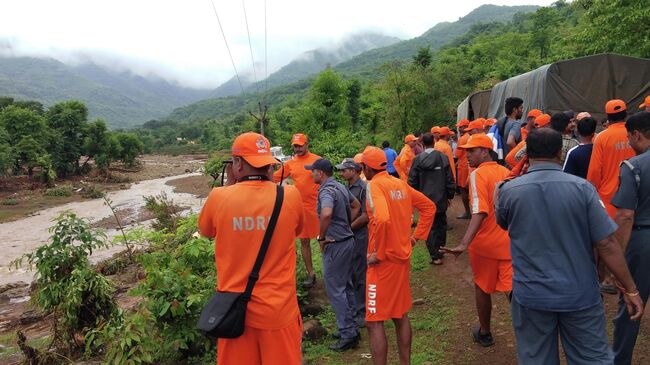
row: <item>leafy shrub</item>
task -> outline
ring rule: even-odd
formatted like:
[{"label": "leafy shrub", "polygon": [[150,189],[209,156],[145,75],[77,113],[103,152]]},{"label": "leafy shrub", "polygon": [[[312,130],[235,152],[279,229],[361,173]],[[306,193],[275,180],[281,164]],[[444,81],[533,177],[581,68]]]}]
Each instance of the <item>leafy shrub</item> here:
[{"label": "leafy shrub", "polygon": [[96,199],[104,197],[105,193],[100,189],[93,185],[92,185],[85,187],[82,192],[82,197],[86,198],[87,199]]},{"label": "leafy shrub", "polygon": [[70,212],[65,212],[57,218],[54,226],[50,228],[51,235],[50,242],[25,255],[12,263],[18,268],[25,258],[30,266],[36,266],[36,285],[38,289],[33,299],[34,303],[44,311],[54,313],[55,321],[53,328],[54,332],[52,343],[57,350],[69,354],[78,353],[82,347],[98,349],[91,339],[85,338],[86,333],[108,321],[121,321],[122,314],[113,297],[114,287],[104,276],[92,270],[88,258],[94,250],[107,246],[104,234],[91,229],[89,223]]},{"label": "leafy shrub", "polygon": [[[210,240],[192,235],[197,229],[197,215],[192,215],[179,221],[176,235],[146,232],[143,236],[156,241],[151,243],[157,250],[140,255],[138,259],[145,271],[145,280],[131,293],[144,298],[142,311],[122,324],[122,329],[112,329],[107,331],[126,331],[126,326],[132,325],[133,332],[147,334],[150,339],[132,338],[130,343],[125,338],[132,336],[123,332],[125,337],[112,335],[113,339],[107,343],[108,360],[119,364],[137,363],[147,354],[153,357],[152,363],[170,363],[180,361],[195,363],[198,358],[203,359],[210,356],[213,361],[215,343],[202,335],[195,327],[202,308],[214,291],[216,284],[216,274],[214,264],[214,246]],[[155,340],[154,346],[143,341]],[[130,239],[137,241],[132,235]]]},{"label": "leafy shrub", "polygon": [[0,202],[1,205],[11,206],[19,204],[18,203],[18,201],[14,199],[4,199],[6,200],[2,200],[2,202]]},{"label": "leafy shrub", "polygon": [[73,186],[69,185],[63,185],[51,188],[50,188],[46,190],[45,195],[53,197],[69,197],[73,195],[74,190]]},{"label": "leafy shrub", "polygon": [[155,218],[155,222],[152,223],[152,227],[156,230],[166,230],[173,233],[176,229],[176,226],[180,218],[177,214],[181,208],[175,204],[172,200],[168,198],[165,192],[164,192],[156,196],[144,196],[145,204],[145,208],[153,214]]}]

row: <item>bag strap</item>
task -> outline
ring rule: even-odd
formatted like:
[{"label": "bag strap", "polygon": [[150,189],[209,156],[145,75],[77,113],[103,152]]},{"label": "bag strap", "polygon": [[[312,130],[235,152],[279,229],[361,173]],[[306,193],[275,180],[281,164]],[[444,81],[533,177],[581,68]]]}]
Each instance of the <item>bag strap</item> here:
[{"label": "bag strap", "polygon": [[266,255],[276,225],[283,201],[284,195],[284,188],[278,184],[276,187],[277,193],[272,215],[271,216],[263,238],[262,244],[259,251],[251,273],[249,276],[246,288],[242,296],[245,301],[249,301],[251,297],[252,291],[255,284],[259,277],[259,271]]}]

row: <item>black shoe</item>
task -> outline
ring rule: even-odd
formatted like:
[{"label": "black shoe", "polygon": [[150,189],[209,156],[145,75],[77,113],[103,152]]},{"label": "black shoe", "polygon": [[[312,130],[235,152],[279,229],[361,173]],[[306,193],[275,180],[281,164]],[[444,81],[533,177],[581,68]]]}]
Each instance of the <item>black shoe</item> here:
[{"label": "black shoe", "polygon": [[333,345],[329,346],[329,349],[337,352],[341,352],[358,347],[359,341],[358,337],[354,337],[356,338],[346,339],[340,339],[335,343]]},{"label": "black shoe", "polygon": [[488,347],[494,345],[494,341],[492,336],[490,332],[489,332],[485,334],[481,334],[480,330],[480,326],[477,326],[472,332],[472,334],[474,341],[478,343],[483,347]]},{"label": "black shoe", "polygon": [[308,289],[314,286],[316,282],[316,276],[315,274],[313,275],[308,275],[307,277],[302,283],[303,288],[307,288]]},{"label": "black shoe", "polygon": [[[332,338],[336,339],[340,339],[341,338],[340,331],[339,333],[338,331],[331,334]],[[360,332],[358,332],[356,337],[359,341],[361,338]]]}]

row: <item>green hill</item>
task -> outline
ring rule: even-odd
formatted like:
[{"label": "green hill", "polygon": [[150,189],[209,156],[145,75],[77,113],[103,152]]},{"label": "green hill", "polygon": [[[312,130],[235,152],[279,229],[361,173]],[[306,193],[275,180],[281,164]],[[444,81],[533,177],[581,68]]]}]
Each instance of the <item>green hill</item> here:
[{"label": "green hill", "polygon": [[127,128],[154,118],[160,118],[167,115],[176,107],[202,99],[209,95],[209,91],[184,88],[161,79],[146,78],[127,72],[115,72],[90,63],[82,64],[78,66],[70,66],[53,59],[24,57],[0,57],[0,95],[13,97],[19,99],[36,100],[48,105],[65,100],[76,99],[84,102],[89,110],[90,118],[102,117],[113,128]]},{"label": "green hill", "polygon": [[336,66],[334,69],[346,75],[351,75],[374,78],[376,68],[387,62],[410,60],[419,47],[430,47],[434,51],[469,31],[474,24],[494,22],[505,22],[511,20],[515,14],[532,12],[538,9],[538,6],[499,6],[486,4],[479,7],[455,22],[443,22],[437,24],[418,37],[400,42],[390,46],[370,50]]},{"label": "green hill", "polygon": [[[498,21],[503,22],[511,20],[515,14],[532,12],[540,7],[534,6],[506,6],[482,5],[457,21],[450,23],[439,23],[418,37],[408,40],[395,43],[389,46],[369,50],[333,67],[347,77],[357,77],[363,79],[374,79],[378,77],[377,68],[386,63],[391,62],[409,61],[417,52],[418,47],[431,47],[432,50],[436,50],[468,32],[474,25]],[[176,109],[167,118],[172,121],[192,121],[223,117],[249,110],[256,110],[258,100],[264,100],[270,105],[275,105],[289,96],[299,98],[304,94],[313,80],[304,78],[299,81],[282,86],[271,88],[267,92],[260,94],[248,94],[240,96],[232,96],[204,100]]]}]

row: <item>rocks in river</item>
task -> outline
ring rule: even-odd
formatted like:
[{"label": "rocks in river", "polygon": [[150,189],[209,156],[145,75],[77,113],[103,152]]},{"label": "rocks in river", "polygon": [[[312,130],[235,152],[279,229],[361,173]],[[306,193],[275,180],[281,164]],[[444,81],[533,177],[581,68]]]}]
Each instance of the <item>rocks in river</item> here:
[{"label": "rocks in river", "polygon": [[28,310],[22,313],[20,317],[20,323],[24,325],[35,323],[42,320],[42,319],[48,314],[37,310]]},{"label": "rocks in river", "polygon": [[15,282],[2,285],[0,285],[0,293],[4,293],[6,291],[11,289],[22,288],[29,286],[30,285],[23,281],[19,281]]}]

